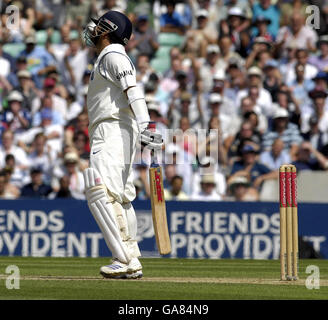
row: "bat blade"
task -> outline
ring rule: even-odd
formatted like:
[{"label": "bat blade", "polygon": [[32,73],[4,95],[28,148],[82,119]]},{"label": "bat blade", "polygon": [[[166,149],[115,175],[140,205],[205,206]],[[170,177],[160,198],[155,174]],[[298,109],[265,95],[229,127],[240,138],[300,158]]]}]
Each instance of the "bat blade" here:
[{"label": "bat blade", "polygon": [[156,240],[158,250],[161,255],[169,254],[171,251],[171,244],[168,229],[164,192],[162,174],[162,168],[159,166],[149,168],[151,200],[152,213],[153,223]]}]

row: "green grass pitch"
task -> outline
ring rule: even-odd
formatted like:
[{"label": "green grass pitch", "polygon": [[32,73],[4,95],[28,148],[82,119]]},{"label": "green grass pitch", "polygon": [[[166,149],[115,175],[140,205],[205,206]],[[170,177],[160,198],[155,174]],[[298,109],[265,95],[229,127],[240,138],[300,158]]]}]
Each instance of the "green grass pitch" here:
[{"label": "green grass pitch", "polygon": [[[143,266],[144,278],[137,280],[113,280],[103,279],[99,274],[100,266],[108,264],[109,260],[104,258],[40,258],[18,257],[0,257],[0,300],[9,299],[65,299],[74,300],[78,299],[141,300],[200,300],[247,299],[328,299],[328,260],[300,260],[300,280],[291,282],[279,280],[280,265],[278,260],[250,260],[228,259],[221,260],[205,259],[171,259],[159,258],[155,259],[145,258],[141,259]],[[306,279],[310,274],[304,273],[309,265],[318,266],[320,271],[320,289],[306,289]],[[19,267],[20,273],[19,289],[6,289],[7,276],[6,269],[8,265],[15,265]]]}]

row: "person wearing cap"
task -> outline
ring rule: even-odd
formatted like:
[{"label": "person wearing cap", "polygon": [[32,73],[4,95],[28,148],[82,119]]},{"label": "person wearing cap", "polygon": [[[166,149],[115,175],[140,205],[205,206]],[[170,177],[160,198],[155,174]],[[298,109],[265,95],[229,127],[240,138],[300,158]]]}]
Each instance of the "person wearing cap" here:
[{"label": "person wearing cap", "polygon": [[318,55],[311,55],[309,58],[309,63],[315,66],[320,71],[328,72],[328,34],[324,35],[321,35],[318,40],[317,45],[317,46],[319,53]]},{"label": "person wearing cap", "polygon": [[188,57],[193,59],[206,58],[206,49],[209,43],[214,43],[217,39],[218,35],[216,30],[208,27],[208,13],[206,9],[200,9],[195,13],[197,23],[195,28],[192,28],[187,31],[185,41],[182,47],[182,52]]},{"label": "person wearing cap", "polygon": [[247,178],[243,176],[237,176],[232,179],[229,182],[228,188],[230,196],[226,197],[225,198],[226,201],[240,201],[238,202],[247,201],[259,201],[259,193],[256,188],[250,186],[250,184]]},{"label": "person wearing cap", "polygon": [[31,123],[31,116],[28,110],[22,107],[24,100],[22,94],[18,91],[12,91],[7,98],[9,108],[4,111],[3,118],[2,120],[13,133],[18,135],[25,132],[30,127]]},{"label": "person wearing cap", "polygon": [[246,57],[246,48],[248,47],[250,39],[249,32],[246,31],[250,23],[249,19],[246,16],[244,11],[240,7],[234,6],[229,9],[227,19],[225,20],[221,20],[219,26],[219,30],[220,37],[224,35],[228,35],[231,39],[233,44],[234,50],[239,53],[242,57]]},{"label": "person wearing cap", "polygon": [[85,199],[84,188],[84,181],[83,174],[80,169],[79,166],[79,161],[80,161],[79,157],[76,152],[70,151],[72,152],[66,152],[64,155],[63,159],[64,171],[62,176],[66,174],[69,178],[69,189],[71,193],[73,198],[83,200]]},{"label": "person wearing cap", "polygon": [[[253,14],[253,22],[257,20],[258,16],[260,16],[266,18],[270,20],[270,24],[268,26],[268,31],[272,36],[274,39],[277,35],[279,30],[280,16],[280,10],[278,6],[278,4],[272,4],[272,0],[261,0],[255,3],[254,3],[252,8]],[[252,29],[253,35],[256,35],[256,29]]]},{"label": "person wearing cap", "polygon": [[182,15],[179,14],[175,9],[176,3],[173,1],[166,1],[165,6],[166,4],[167,12],[163,14],[161,14],[160,19],[160,32],[167,33],[176,33],[180,35],[183,35],[185,31],[185,27]]},{"label": "person wearing cap", "polygon": [[213,83],[212,88],[209,94],[210,95],[214,93],[218,94],[222,97],[221,112],[229,116],[236,115],[237,113],[237,107],[235,102],[232,98],[233,96],[232,89],[226,87],[227,76],[225,72],[224,71],[220,69],[213,76]]},{"label": "person wearing cap", "polygon": [[30,171],[31,181],[31,182],[25,185],[21,188],[21,192],[20,197],[23,198],[47,198],[52,191],[52,189],[50,185],[44,183],[43,180],[43,174],[42,169],[41,169],[37,167],[32,167]]},{"label": "person wearing cap", "polygon": [[137,17],[136,25],[133,34],[133,36],[129,42],[127,48],[128,53],[133,56],[134,60],[136,60],[136,57],[141,53],[147,55],[151,60],[155,54],[159,47],[158,39],[157,35],[152,28],[149,23],[149,18],[147,14],[142,14]]},{"label": "person wearing cap", "polygon": [[263,150],[266,151],[270,150],[273,143],[277,138],[281,138],[284,143],[284,149],[288,151],[292,160],[294,160],[299,146],[303,139],[302,138],[299,130],[297,126],[289,121],[289,114],[287,110],[283,108],[277,108],[273,116],[272,128],[266,132],[263,136],[262,145]]},{"label": "person wearing cap", "polygon": [[[263,114],[268,117],[272,116],[274,110],[272,110],[272,99],[271,95],[263,86],[263,72],[259,67],[253,66],[247,70],[247,88],[242,90],[238,91],[237,95],[236,100],[237,105],[240,106],[242,97],[249,96],[256,102],[256,104],[260,107]],[[256,92],[256,94],[252,94],[252,91]]]},{"label": "person wearing cap", "polygon": [[282,81],[282,77],[280,72],[279,69],[279,65],[277,61],[273,59],[267,60],[264,66],[264,73],[265,77],[263,83],[263,88],[267,90],[271,95],[274,100],[276,99],[276,95],[278,91]]},{"label": "person wearing cap", "polygon": [[238,176],[246,177],[250,181],[251,185],[256,188],[260,188],[262,184],[265,180],[272,179],[276,179],[278,176],[276,171],[272,171],[267,167],[259,162],[258,159],[259,147],[258,145],[248,142],[243,145],[241,152],[241,160],[234,162],[228,180],[228,185],[230,181]]},{"label": "person wearing cap", "polygon": [[326,108],[327,104],[327,100],[328,92],[320,88],[316,88],[309,92],[309,96],[311,100],[310,108],[308,112],[302,112],[302,119],[301,123],[302,123],[301,129],[302,133],[309,131],[310,127],[310,121],[311,116],[316,116],[318,120],[318,127],[321,132],[328,132],[328,111]]},{"label": "person wearing cap", "polygon": [[317,33],[309,26],[305,25],[306,17],[301,12],[295,11],[291,17],[289,24],[280,28],[276,40],[277,50],[286,49],[289,44],[292,43],[298,48],[304,48],[314,52],[318,38]]},{"label": "person wearing cap", "polygon": [[44,80],[44,76],[51,70],[55,70],[55,60],[48,51],[44,48],[36,44],[36,38],[34,34],[33,34],[26,37],[25,41],[26,47],[19,55],[20,56],[26,57],[29,71],[30,71],[35,80],[35,83],[38,88],[42,88],[42,81]]},{"label": "person wearing cap", "polygon": [[182,190],[183,182],[183,177],[178,175],[176,175],[172,177],[171,182],[170,189],[164,189],[164,196],[166,201],[185,201],[189,199],[188,195]]},{"label": "person wearing cap", "polygon": [[256,30],[255,30],[254,34],[256,34],[255,38],[256,37],[260,37],[264,38],[270,42],[274,41],[273,40],[273,36],[268,31],[268,27],[271,23],[271,20],[268,18],[264,16],[258,15],[253,22],[253,26],[254,26]]},{"label": "person wearing cap", "polygon": [[199,71],[199,76],[202,81],[203,85],[203,92],[208,93],[211,89],[213,85],[213,77],[218,71],[219,70],[224,70],[225,66],[225,62],[220,59],[220,49],[218,45],[216,44],[209,44],[206,49],[206,58],[201,65]]},{"label": "person wearing cap", "polygon": [[[301,122],[301,116],[300,101],[296,98],[294,94],[293,90],[294,89],[282,84],[276,94],[276,101],[273,105],[274,109],[276,109],[280,107],[285,109],[288,111],[289,115],[289,120],[290,122],[295,124],[296,125],[300,128]],[[310,100],[307,96],[306,101]]]},{"label": "person wearing cap", "polygon": [[200,184],[200,191],[196,192],[193,193],[190,200],[195,201],[221,201],[222,197],[217,193],[216,188],[216,182],[213,174],[206,174],[201,177]]},{"label": "person wearing cap", "polygon": [[209,95],[208,104],[208,119],[212,117],[214,117],[218,118],[220,122],[220,126],[222,134],[222,139],[224,140],[229,136],[234,134],[234,130],[233,119],[232,117],[221,112],[221,107],[223,100],[222,96],[220,94],[216,93],[212,93]]}]

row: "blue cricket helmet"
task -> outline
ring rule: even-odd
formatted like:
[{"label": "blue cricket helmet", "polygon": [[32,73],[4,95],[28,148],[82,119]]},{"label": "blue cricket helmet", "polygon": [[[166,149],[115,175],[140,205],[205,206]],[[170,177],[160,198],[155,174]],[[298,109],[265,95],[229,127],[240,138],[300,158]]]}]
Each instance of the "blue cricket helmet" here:
[{"label": "blue cricket helmet", "polygon": [[98,19],[90,19],[93,21],[86,28],[83,33],[83,36],[86,44],[90,46],[95,46],[98,40],[101,35],[108,34],[110,38],[112,43],[119,43],[123,45],[127,44],[131,36],[132,32],[132,24],[128,17],[120,12],[116,11],[110,10]]}]

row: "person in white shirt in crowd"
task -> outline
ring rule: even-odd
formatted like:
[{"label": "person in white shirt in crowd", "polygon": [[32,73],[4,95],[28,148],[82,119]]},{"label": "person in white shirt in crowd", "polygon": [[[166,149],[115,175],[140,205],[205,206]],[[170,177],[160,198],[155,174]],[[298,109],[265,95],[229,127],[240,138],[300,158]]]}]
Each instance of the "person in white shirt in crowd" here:
[{"label": "person in white shirt in crowd", "polygon": [[247,74],[248,79],[247,84],[248,84],[248,88],[239,91],[236,98],[238,107],[241,105],[241,99],[248,95],[252,95],[251,89],[256,88],[258,92],[254,95],[253,100],[255,100],[257,105],[261,108],[261,112],[266,116],[269,117],[273,115],[274,111],[272,107],[272,98],[270,94],[267,90],[263,88],[263,72],[257,67],[255,66],[248,69]]},{"label": "person in white shirt in crowd", "polygon": [[327,92],[321,89],[316,88],[308,93],[312,101],[310,107],[307,112],[302,112],[301,129],[302,133],[309,131],[310,120],[311,116],[315,115],[318,119],[318,127],[320,132],[324,133],[328,132],[328,110],[325,109],[326,105],[327,96],[328,96]]},{"label": "person in white shirt in crowd", "polygon": [[220,94],[216,93],[212,93],[209,97],[208,103],[207,122],[212,117],[216,117],[220,120],[220,124],[222,136],[223,141],[227,139],[229,137],[233,136],[237,133],[238,129],[238,125],[235,123],[236,119],[236,118],[221,112],[221,105],[223,101],[222,97]]},{"label": "person in white shirt in crowd", "polygon": [[284,146],[284,142],[279,138],[277,138],[273,143],[271,149],[272,150],[261,152],[259,162],[263,164],[272,170],[277,170],[279,169],[281,165],[291,163],[291,159],[289,153],[285,150]]},{"label": "person in white shirt in crowd", "polygon": [[213,176],[215,181],[215,187],[216,193],[222,197],[226,194],[226,180],[225,176],[221,171],[221,169],[218,164],[214,157],[208,156],[203,156],[199,161],[199,168],[193,175],[193,194],[201,192],[201,181],[204,176],[209,175]]},{"label": "person in white shirt in crowd", "polygon": [[57,155],[55,151],[51,149],[47,144],[47,139],[45,135],[41,132],[36,134],[32,143],[30,152],[28,156],[28,159],[31,167],[37,167],[41,169],[43,173],[43,178],[45,183],[47,184],[51,183],[52,171],[55,161]]},{"label": "person in white shirt in crowd", "polygon": [[30,181],[30,176],[29,178],[28,170],[22,170],[16,165],[16,161],[15,157],[11,154],[7,154],[5,157],[5,168],[10,171],[10,183],[20,189],[21,187]]},{"label": "person in white shirt in crowd", "polygon": [[188,195],[192,194],[193,184],[192,180],[193,176],[192,164],[194,164],[190,161],[190,157],[186,151],[180,146],[174,142],[166,143],[165,152],[165,163],[174,165],[175,169],[175,174],[183,176],[183,191]]},{"label": "person in white shirt in crowd", "polygon": [[206,58],[199,71],[200,79],[202,80],[203,84],[203,88],[204,92],[208,92],[212,89],[213,85],[213,77],[216,72],[221,69],[224,70],[225,66],[225,62],[224,61],[220,59],[220,50],[218,45],[216,44],[209,44],[207,47],[207,53]]},{"label": "person in white shirt in crowd", "polygon": [[70,39],[69,46],[64,55],[63,60],[60,66],[61,73],[63,76],[63,83],[67,88],[72,90],[75,92],[76,90],[81,84],[84,71],[87,67],[87,56],[88,52],[87,49],[82,48],[80,41],[77,37],[77,39]]},{"label": "person in white shirt in crowd", "polygon": [[306,48],[310,50],[314,50],[318,37],[317,33],[309,26],[305,24],[305,19],[304,15],[300,12],[295,11],[291,19],[291,24],[287,26],[284,26],[279,29],[276,41],[278,45],[278,49],[285,49],[288,45],[292,43],[298,48]]},{"label": "person in white shirt in crowd", "polygon": [[63,162],[61,166],[57,166],[54,171],[52,182],[52,186],[55,190],[59,190],[59,180],[64,176],[69,176],[69,189],[73,198],[83,200],[85,199],[84,188],[84,181],[83,174],[79,167],[79,157],[75,152],[71,151],[66,153],[63,158]]},{"label": "person in white shirt in crowd", "polygon": [[308,49],[300,48],[296,50],[295,54],[295,58],[296,58],[293,64],[293,67],[289,68],[285,76],[284,81],[288,86],[292,86],[294,83],[297,77],[295,66],[298,65],[302,65],[304,68],[304,79],[307,80],[311,80],[317,75],[318,71],[319,71],[317,67],[309,63],[309,53]]},{"label": "person in white shirt in crowd", "polygon": [[20,147],[14,144],[14,135],[12,131],[10,130],[5,130],[2,135],[0,150],[0,166],[2,169],[5,165],[5,159],[6,155],[11,154],[13,155],[16,161],[16,167],[20,170],[24,171],[29,169],[29,165],[26,152]]},{"label": "person in white shirt in crowd", "polygon": [[213,86],[211,92],[206,96],[206,100],[212,93],[216,93],[221,95],[222,99],[222,101],[220,109],[221,113],[225,114],[229,116],[234,116],[238,113],[237,106],[234,100],[230,98],[228,94],[226,94],[226,87],[227,83],[226,82],[227,76],[224,71],[220,69],[214,74],[213,79]]},{"label": "person in white shirt in crowd", "polygon": [[213,175],[203,175],[201,179],[200,186],[200,191],[193,193],[191,197],[191,200],[196,201],[221,201],[222,197],[217,193],[216,188],[216,184],[215,179]]}]

